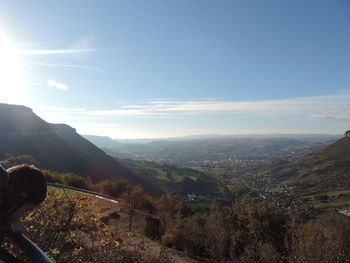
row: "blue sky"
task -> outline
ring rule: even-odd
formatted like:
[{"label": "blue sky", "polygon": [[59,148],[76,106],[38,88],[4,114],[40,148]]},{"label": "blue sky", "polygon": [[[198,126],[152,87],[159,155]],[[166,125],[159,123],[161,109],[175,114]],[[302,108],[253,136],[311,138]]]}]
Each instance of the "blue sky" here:
[{"label": "blue sky", "polygon": [[67,123],[83,134],[107,135],[116,138],[137,138],[168,137],[198,134],[286,133],[341,133],[350,127],[350,1],[298,0],[283,1],[277,0],[229,0],[225,1],[193,0],[139,0],[89,1],[85,0],[65,1],[6,1],[0,2],[0,72],[0,90],[3,95],[0,102],[23,104],[32,108],[39,116],[52,123]]}]

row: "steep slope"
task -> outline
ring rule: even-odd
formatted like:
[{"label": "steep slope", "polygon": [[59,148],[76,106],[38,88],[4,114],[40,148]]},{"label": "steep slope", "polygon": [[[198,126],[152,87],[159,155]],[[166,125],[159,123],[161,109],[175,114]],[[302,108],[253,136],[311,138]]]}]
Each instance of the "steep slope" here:
[{"label": "steep slope", "polygon": [[60,172],[74,172],[85,177],[89,177],[95,181],[113,177],[123,178],[135,184],[140,184],[149,192],[154,194],[158,192],[157,188],[122,165],[113,158],[109,156],[90,142],[82,137],[72,128],[64,124],[50,124],[46,122],[33,113],[32,109],[23,106],[0,104],[0,158],[4,159],[10,156],[21,155],[30,155],[37,161],[41,168],[50,169]]},{"label": "steep slope", "polygon": [[335,190],[350,189],[350,138],[345,137],[322,149],[307,155],[291,160],[278,161],[268,165],[255,173],[262,177],[270,177],[274,183],[280,183],[295,187],[303,192],[318,192]]},{"label": "steep slope", "polygon": [[345,137],[328,146],[314,153],[314,155],[321,157],[319,158],[333,159],[345,161],[350,161],[350,137]]}]

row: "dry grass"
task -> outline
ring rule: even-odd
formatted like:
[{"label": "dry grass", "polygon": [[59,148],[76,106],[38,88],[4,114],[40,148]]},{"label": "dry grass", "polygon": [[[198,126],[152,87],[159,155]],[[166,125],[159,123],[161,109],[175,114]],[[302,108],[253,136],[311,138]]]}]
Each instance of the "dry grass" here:
[{"label": "dry grass", "polygon": [[[137,250],[146,256],[159,257],[163,256],[174,263],[195,263],[196,261],[188,257],[184,253],[169,248],[144,236],[143,231],[146,221],[146,214],[141,212],[136,212],[133,218],[132,232],[128,232],[128,227],[129,219],[127,214],[122,211],[123,203],[116,203],[103,199],[93,197],[89,202],[87,209],[99,219],[102,219],[111,230],[113,232],[121,235],[123,241],[122,248],[129,251]],[[74,192],[65,189],[66,194],[68,198],[74,198]],[[50,187],[49,191],[55,192],[57,190]],[[117,214],[120,218],[115,218]]]}]

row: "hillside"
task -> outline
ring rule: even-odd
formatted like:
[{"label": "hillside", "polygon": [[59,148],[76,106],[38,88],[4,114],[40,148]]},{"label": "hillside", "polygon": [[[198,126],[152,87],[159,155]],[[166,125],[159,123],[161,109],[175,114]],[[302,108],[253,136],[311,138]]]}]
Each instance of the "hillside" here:
[{"label": "hillside", "polygon": [[306,186],[321,189],[344,189],[350,187],[350,138],[343,138],[323,149],[298,159],[295,163],[296,167],[300,167],[298,170],[296,175],[288,179],[288,182],[301,184],[301,186],[306,185]]},{"label": "hillside", "polygon": [[103,151],[77,133],[76,130],[64,124],[51,124],[46,122],[33,113],[31,109],[24,106],[0,104],[0,159],[5,159],[12,156],[25,155],[31,155],[42,169],[49,169],[60,172],[73,172],[85,177],[89,177],[94,181],[102,180],[107,178],[116,177],[125,179],[134,184],[141,184],[148,191],[155,194],[159,194],[159,190],[153,185],[134,173],[129,169],[125,167],[116,160],[103,152]]},{"label": "hillside", "polygon": [[292,195],[305,195],[319,193],[319,194],[339,191],[339,193],[345,191],[350,190],[350,138],[343,138],[322,149],[306,155],[297,158],[275,161],[259,167],[241,176],[252,182],[255,180],[255,184],[264,185],[265,189],[269,188],[276,192],[279,189],[285,191],[289,190]]},{"label": "hillside", "polygon": [[349,161],[350,159],[350,137],[345,137],[341,139],[323,149],[320,150],[314,153],[315,155],[322,156],[325,158],[330,159],[335,159],[345,161]]},{"label": "hillside", "polygon": [[217,179],[213,176],[210,176],[202,172],[190,168],[177,166],[169,164],[162,164],[153,162],[145,161],[121,160],[122,164],[131,169],[136,173],[144,176],[158,187],[165,193],[168,193],[183,201],[192,205],[200,206],[201,205],[208,205],[218,200],[228,198],[225,194],[225,186],[221,185]]}]

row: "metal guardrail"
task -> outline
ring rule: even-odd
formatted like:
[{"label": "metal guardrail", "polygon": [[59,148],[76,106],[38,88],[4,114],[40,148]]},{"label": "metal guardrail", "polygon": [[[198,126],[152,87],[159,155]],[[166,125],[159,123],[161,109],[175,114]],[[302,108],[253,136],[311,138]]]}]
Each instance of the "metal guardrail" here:
[{"label": "metal guardrail", "polygon": [[[19,249],[23,251],[29,263],[53,263],[53,261],[32,241],[22,233],[23,227],[19,224],[6,224],[0,227],[0,231],[4,237],[6,237],[14,243]],[[71,190],[79,193],[83,193],[89,195],[116,203],[120,203],[120,199],[106,195],[87,190],[69,186],[59,184],[49,183],[48,181],[47,186],[63,189]]]},{"label": "metal guardrail", "polygon": [[110,201],[116,203],[118,203],[122,200],[117,198],[102,194],[88,190],[83,189],[70,186],[68,186],[60,184],[47,182],[47,186],[49,186],[57,188],[71,190],[77,192],[86,194],[94,196],[98,198],[99,198]]},{"label": "metal guardrail", "polygon": [[27,237],[23,234],[19,232],[8,232],[4,235],[13,242],[17,247],[23,251],[27,258],[28,262],[33,263],[53,263],[53,261],[38,247]]}]

